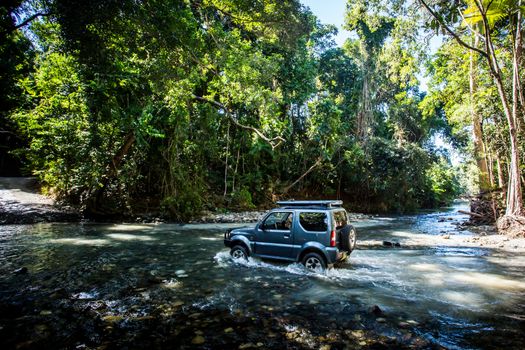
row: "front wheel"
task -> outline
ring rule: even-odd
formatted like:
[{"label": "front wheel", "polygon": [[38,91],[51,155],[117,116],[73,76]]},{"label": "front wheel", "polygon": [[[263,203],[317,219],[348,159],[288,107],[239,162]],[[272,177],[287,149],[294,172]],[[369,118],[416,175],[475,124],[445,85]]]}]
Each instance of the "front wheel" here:
[{"label": "front wheel", "polygon": [[247,251],[244,247],[240,245],[235,245],[237,246],[232,247],[230,253],[230,254],[234,260],[242,259],[244,260],[248,260],[248,255]]},{"label": "front wheel", "polygon": [[324,260],[319,254],[315,253],[309,253],[304,256],[302,260],[302,264],[304,265],[307,270],[315,272],[321,272],[325,270],[326,268],[326,264]]}]

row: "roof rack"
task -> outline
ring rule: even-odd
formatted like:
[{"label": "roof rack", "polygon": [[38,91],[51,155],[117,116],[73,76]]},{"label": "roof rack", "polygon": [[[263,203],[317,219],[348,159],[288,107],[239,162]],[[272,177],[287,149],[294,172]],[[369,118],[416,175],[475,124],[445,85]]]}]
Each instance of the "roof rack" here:
[{"label": "roof rack", "polygon": [[278,201],[276,202],[279,206],[284,207],[324,207],[328,208],[337,207],[341,207],[343,203],[342,200],[299,200],[295,201],[294,199],[289,201]]}]

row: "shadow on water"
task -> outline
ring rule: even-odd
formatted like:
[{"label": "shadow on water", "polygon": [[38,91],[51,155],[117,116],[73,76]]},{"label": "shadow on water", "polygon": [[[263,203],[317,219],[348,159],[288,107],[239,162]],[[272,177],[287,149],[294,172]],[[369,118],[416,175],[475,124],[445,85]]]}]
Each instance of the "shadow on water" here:
[{"label": "shadow on water", "polygon": [[[510,348],[521,349],[524,329],[525,256],[494,249],[436,245],[432,239],[441,231],[452,232],[456,229],[446,217],[457,215],[452,211],[408,216],[376,218],[357,224],[361,244],[345,265],[322,274],[308,273],[300,264],[284,264],[251,259],[247,262],[233,262],[221,241],[225,226],[129,225],[88,225],[46,224],[30,226],[4,226],[0,231],[0,340],[9,348],[70,348],[117,347],[146,348],[156,347],[199,348],[319,348],[324,345],[336,348]],[[387,248],[381,244],[385,240],[402,242],[401,248]]]}]

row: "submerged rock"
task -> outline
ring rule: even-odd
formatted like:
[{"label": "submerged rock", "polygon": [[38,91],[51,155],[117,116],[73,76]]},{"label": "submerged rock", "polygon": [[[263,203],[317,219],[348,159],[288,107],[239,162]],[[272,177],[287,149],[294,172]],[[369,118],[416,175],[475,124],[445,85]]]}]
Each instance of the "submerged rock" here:
[{"label": "submerged rock", "polygon": [[26,274],[28,272],[28,268],[26,267],[21,267],[21,268],[14,270],[13,273],[17,275]]},{"label": "submerged rock", "polygon": [[401,247],[401,244],[398,242],[383,241],[383,246],[390,247]]},{"label": "submerged rock", "polygon": [[202,336],[200,335],[198,335],[192,339],[191,343],[195,345],[200,345],[205,343],[205,338]]},{"label": "submerged rock", "polygon": [[384,315],[383,311],[381,309],[378,305],[373,305],[368,311],[376,316],[380,316]]}]

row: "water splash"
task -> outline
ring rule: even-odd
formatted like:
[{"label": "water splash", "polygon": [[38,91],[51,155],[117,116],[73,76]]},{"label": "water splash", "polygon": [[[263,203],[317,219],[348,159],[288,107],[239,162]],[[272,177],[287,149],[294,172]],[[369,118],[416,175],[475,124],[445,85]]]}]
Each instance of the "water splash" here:
[{"label": "water splash", "polygon": [[257,258],[250,257],[246,260],[242,259],[233,259],[227,251],[221,251],[215,255],[214,259],[220,267],[241,266],[249,268],[270,270],[272,271],[285,272],[296,275],[304,275],[309,276],[322,275],[323,271],[318,273],[309,271],[304,268],[304,266],[298,263],[286,264],[273,263],[266,262]]},{"label": "water splash", "polygon": [[93,291],[91,292],[84,292],[76,293],[71,296],[72,299],[83,300],[92,300],[98,298],[99,294],[98,292]]}]

